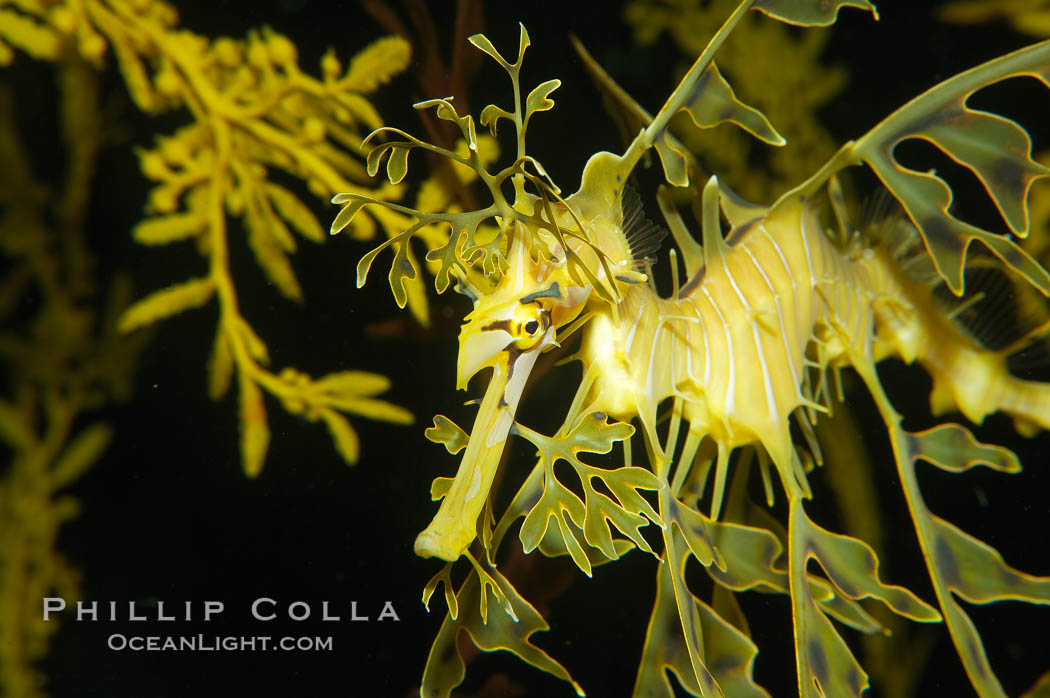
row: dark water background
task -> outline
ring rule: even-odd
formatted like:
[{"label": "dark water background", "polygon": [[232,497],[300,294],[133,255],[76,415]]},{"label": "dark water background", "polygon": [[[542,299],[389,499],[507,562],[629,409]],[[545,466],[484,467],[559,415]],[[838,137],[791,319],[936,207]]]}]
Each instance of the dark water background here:
[{"label": "dark water background", "polygon": [[[388,399],[412,409],[418,422],[407,428],[355,419],[362,441],[362,461],[351,470],[336,456],[324,428],[289,416],[270,401],[271,449],[261,476],[249,481],[240,471],[235,396],[214,405],[206,396],[204,368],[217,319],[214,305],[162,323],[141,363],[133,403],[110,411],[118,434],[105,458],[73,490],[84,513],[63,529],[59,544],[82,573],[84,599],[150,602],[225,601],[223,618],[209,623],[65,622],[44,665],[52,696],[165,697],[238,695],[407,696],[418,686],[428,648],[440,624],[444,603],[436,596],[429,616],[419,601],[422,586],[439,567],[412,554],[412,541],[437,509],[428,499],[431,478],[452,473],[457,461],[422,436],[437,411],[469,424],[464,395],[454,393],[456,323],[467,309],[461,297],[433,298],[436,329],[380,342],[368,338],[366,327],[400,316],[381,272],[363,290],[354,289],[354,265],[369,246],[338,237],[319,247],[304,243],[293,261],[307,300],[301,307],[285,301],[267,285],[238,234],[232,233],[233,261],[243,312],[270,346],[274,366],[292,365],[313,375],[349,368],[376,371],[394,379]],[[563,80],[554,111],[539,117],[529,147],[564,190],[573,191],[586,158],[596,150],[620,148],[618,138],[567,38],[573,32],[637,100],[655,112],[673,86],[678,51],[668,43],[641,49],[633,44],[618,3],[539,2],[488,6],[485,31],[503,53],[513,55],[520,19],[533,38],[524,75],[525,88],[555,76]],[[885,2],[878,25],[856,11],[844,11],[828,48],[829,60],[850,66],[851,83],[823,115],[837,139],[856,136],[922,89],[970,65],[1031,42],[1001,25],[971,30],[937,24],[926,3]],[[595,697],[630,694],[652,598],[653,560],[634,554],[586,579],[580,574],[547,615],[554,631],[534,637]],[[1001,550],[1009,562],[1029,572],[1049,574],[1046,438],[1029,443],[1010,436],[1006,421],[992,420],[980,434],[1020,450],[1029,471],[1013,478],[982,471],[949,478],[922,466],[919,473],[931,508]],[[183,123],[181,114],[149,120],[134,111],[112,66],[104,79],[104,96],[117,101],[128,142],[103,154],[92,211],[91,238],[103,275],[130,268],[140,294],[204,271],[193,250],[134,246],[128,231],[140,217],[147,191],[131,149]],[[313,71],[323,50],[334,44],[344,60],[383,32],[353,3],[311,1],[179,3],[182,25],[206,36],[239,35],[267,23],[297,42],[302,68]],[[971,610],[1007,692],[1017,694],[1050,666],[1045,634],[1050,612],[1016,603]],[[332,652],[119,652],[106,649],[106,638],[112,633],[333,636]],[[760,650],[755,676],[775,695],[792,695],[794,682],[788,598],[763,596],[744,600]],[[933,599],[887,461],[885,513],[900,560],[890,560],[890,579]],[[468,667],[466,689],[474,691],[487,676],[502,671],[535,696],[572,695],[569,688],[503,653],[479,658]],[[919,695],[972,695],[944,630]],[[403,76],[381,90],[376,101],[387,122],[421,132],[410,103],[439,95],[421,94],[413,77]],[[920,371],[891,364],[882,372],[901,410],[922,426],[928,382]],[[310,603],[314,616],[304,622],[251,620],[247,606],[261,596]],[[475,113],[491,101],[507,103],[507,82],[496,66],[486,63],[469,96]],[[1048,93],[1034,89],[1002,97],[1028,126],[1050,114]],[[392,601],[400,622],[348,623],[350,600],[374,619],[383,601]],[[432,3],[441,37],[451,37],[453,2]],[[25,96],[47,127],[47,86]],[[833,509],[821,514],[820,484],[810,513],[818,520],[834,521]],[[325,623],[317,619],[326,600],[345,620]],[[864,397],[856,397],[863,423],[878,423]],[[47,78],[47,70],[19,56],[19,68]],[[550,432],[540,409],[525,414]],[[314,206],[322,223],[335,211]],[[878,444],[878,427],[863,439]]]}]

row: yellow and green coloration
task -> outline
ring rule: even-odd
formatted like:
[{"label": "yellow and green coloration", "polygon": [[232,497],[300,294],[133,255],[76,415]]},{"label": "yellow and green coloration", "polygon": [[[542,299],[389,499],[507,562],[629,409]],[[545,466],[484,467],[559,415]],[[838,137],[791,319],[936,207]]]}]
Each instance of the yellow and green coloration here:
[{"label": "yellow and green coloration", "polygon": [[[869,634],[883,628],[858,602],[871,597],[913,622],[944,622],[975,689],[982,696],[1004,696],[973,625],[956,598],[979,604],[1006,599],[1050,604],[1050,582],[1007,567],[997,551],[926,509],[914,471],[919,459],[953,473],[982,465],[1007,473],[1021,469],[1017,455],[1002,446],[979,443],[965,426],[950,421],[918,433],[904,431],[875,369],[877,362],[892,356],[920,364],[932,377],[934,413],[959,411],[976,424],[997,410],[1008,414],[1024,436],[1050,427],[1050,385],[1015,378],[1007,370],[1004,352],[984,349],[931,293],[936,283],[963,294],[969,244],[978,239],[992,255],[980,258],[1050,295],[1050,274],[1010,239],[954,218],[950,185],[934,173],[910,170],[893,157],[897,143],[922,138],[974,172],[1015,236],[1028,233],[1027,193],[1034,180],[1050,173],[1030,157],[1030,138],[1014,121],[966,106],[974,91],[1005,78],[1031,75],[1050,88],[1050,42],[1034,45],[967,71],[929,90],[841,149],[814,175],[766,208],[744,203],[713,176],[700,185],[695,164],[667,128],[671,117],[684,110],[700,128],[731,122],[772,146],[784,141],[763,114],[739,101],[713,61],[721,43],[750,9],[796,26],[828,25],[844,6],[876,11],[867,0],[745,0],[724,23],[658,113],[652,117],[619,91],[622,107],[638,123],[639,133],[622,155],[600,152],[588,161],[579,191],[566,198],[524,147],[529,119],[550,108],[559,80],[544,82],[522,99],[518,76],[529,39],[523,27],[516,61],[510,63],[480,34],[470,41],[504,67],[513,84],[514,109],[488,106],[479,120],[493,131],[506,119],[517,134],[517,159],[493,175],[479,159],[474,122],[443,98],[416,105],[458,125],[468,146],[465,154],[443,150],[390,127],[377,131],[393,138],[372,148],[367,166],[374,175],[384,157],[391,182],[403,180],[412,148],[435,151],[475,170],[493,202],[479,211],[451,214],[416,211],[359,194],[341,194],[332,233],[343,230],[362,207],[375,204],[414,218],[414,224],[365,256],[358,265],[359,286],[382,249],[395,251],[388,279],[400,306],[406,302],[405,284],[421,273],[408,248],[412,237],[434,223],[448,226],[448,243],[430,252],[439,293],[453,285],[475,302],[461,330],[457,385],[462,389],[484,368],[492,372],[470,435],[440,415],[426,435],[463,456],[456,478],[437,478],[430,489],[439,512],[415,542],[416,553],[448,563],[423,591],[426,603],[443,582],[448,611],[425,668],[421,696],[448,696],[466,672],[454,644],[461,629],[483,650],[505,649],[578,687],[565,668],[529,640],[547,623],[495,567],[496,552],[519,517],[523,551],[569,556],[585,574],[636,547],[658,558],[657,591],[634,695],[674,695],[667,671],[693,696],[766,696],[750,675],[756,651],[730,592],[757,590],[790,595],[799,693],[804,696],[857,696],[867,688],[869,679],[831,620]],[[935,591],[936,605],[881,579],[873,548],[856,538],[827,531],[808,518],[803,502],[812,495],[807,473],[822,458],[811,427],[835,402],[831,377],[849,365],[869,390],[888,431],[901,485]],[[688,188],[702,205],[702,245],[692,238],[664,188],[657,198],[683,260],[688,280],[679,285],[675,262],[671,296],[661,298],[652,282],[650,253],[660,239],[624,187],[638,161],[653,148],[669,185]],[[558,433],[548,438],[515,421],[518,406],[537,357],[579,331],[583,377]],[[849,224],[836,174],[851,165],[869,166],[904,211],[862,231]],[[511,434],[534,443],[540,459],[503,513],[493,512],[490,488]],[[789,503],[787,531],[743,495],[751,462],[757,463],[770,507],[778,481]],[[707,570],[716,591],[710,602],[698,598],[686,583],[685,565],[691,555]],[[581,460],[580,453],[608,454],[619,443],[623,466],[607,470]],[[559,459],[580,477],[582,499],[554,476]],[[454,591],[450,567],[462,556],[473,566],[467,579]],[[632,421],[637,423],[647,468],[635,463]],[[791,438],[792,417],[805,437],[801,445]],[[509,180],[515,200],[503,195]],[[658,534],[642,536],[650,522]]]}]

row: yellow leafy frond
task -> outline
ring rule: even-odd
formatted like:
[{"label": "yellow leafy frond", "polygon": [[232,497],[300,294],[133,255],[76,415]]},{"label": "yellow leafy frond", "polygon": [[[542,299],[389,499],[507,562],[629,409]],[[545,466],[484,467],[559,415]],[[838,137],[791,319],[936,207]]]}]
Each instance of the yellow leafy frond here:
[{"label": "yellow leafy frond", "polygon": [[142,245],[162,245],[187,239],[206,231],[206,219],[195,211],[190,213],[151,217],[140,221],[133,230],[133,238]]},{"label": "yellow leafy frond", "polygon": [[369,397],[386,391],[390,386],[390,380],[386,376],[364,371],[349,370],[329,374],[318,379],[313,384],[313,388],[318,391],[325,392],[335,395],[351,395],[361,397]]},{"label": "yellow leafy frond", "polygon": [[333,410],[326,409],[319,413],[326,424],[339,454],[348,465],[355,465],[359,457],[360,445],[359,437],[348,421],[341,415]]},{"label": "yellow leafy frond", "polygon": [[209,301],[214,292],[214,282],[209,278],[195,279],[160,290],[133,304],[122,316],[119,323],[120,332],[128,332],[201,305]]},{"label": "yellow leafy frond", "polygon": [[14,46],[24,51],[34,58],[53,60],[57,58],[61,44],[60,39],[53,29],[13,10],[0,8],[0,36]]},{"label": "yellow leafy frond", "polygon": [[268,278],[287,299],[298,301],[302,301],[302,290],[286,255],[275,242],[268,228],[260,222],[253,223],[253,217],[247,218],[249,228],[248,243],[255,255],[256,259]]},{"label": "yellow leafy frond", "polygon": [[270,432],[267,422],[267,416],[262,392],[249,376],[242,374],[240,380],[241,452],[243,470],[248,477],[252,478],[258,475],[264,464],[270,438]]},{"label": "yellow leafy frond", "polygon": [[362,93],[370,93],[406,68],[411,58],[411,45],[401,37],[392,36],[380,39],[361,51],[351,60],[345,80],[349,88]]},{"label": "yellow leafy frond", "polygon": [[297,197],[286,189],[278,185],[269,183],[265,185],[265,190],[276,212],[304,237],[314,242],[319,243],[323,242],[325,238],[322,228],[314,215],[306,205]]},{"label": "yellow leafy frond", "polygon": [[113,431],[109,424],[99,423],[87,427],[74,437],[59,457],[50,473],[50,484],[52,489],[58,489],[76,480],[86,471],[91,468],[104,452],[112,439]]},{"label": "yellow leafy frond", "polygon": [[210,398],[215,401],[219,400],[227,393],[232,378],[234,366],[234,359],[229,345],[229,341],[221,328],[217,333],[207,367],[208,377],[208,393]]}]

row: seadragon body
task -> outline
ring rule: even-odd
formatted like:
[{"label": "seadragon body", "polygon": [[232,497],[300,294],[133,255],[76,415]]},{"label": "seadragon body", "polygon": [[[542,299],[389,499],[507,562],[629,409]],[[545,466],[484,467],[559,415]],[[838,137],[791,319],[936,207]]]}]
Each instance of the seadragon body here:
[{"label": "seadragon body", "polygon": [[[739,5],[655,117],[626,99],[640,132],[623,154],[596,153],[586,165],[579,191],[565,198],[523,146],[529,118],[552,107],[557,80],[541,84],[522,101],[517,80],[528,38],[523,27],[517,60],[511,64],[480,34],[470,40],[507,70],[516,91],[513,112],[490,105],[480,118],[494,133],[500,120],[512,121],[519,142],[515,163],[492,175],[481,165],[473,121],[442,99],[421,104],[461,128],[467,155],[440,149],[391,128],[396,139],[376,146],[368,160],[373,174],[385,155],[391,181],[403,179],[409,150],[422,146],[474,169],[493,197],[489,208],[462,214],[421,213],[352,194],[335,197],[346,206],[332,225],[335,233],[366,205],[377,204],[414,216],[417,223],[361,260],[359,284],[379,251],[391,245],[396,253],[389,280],[400,303],[418,268],[407,250],[412,236],[434,222],[449,226],[448,242],[427,255],[440,265],[438,291],[453,285],[475,302],[461,329],[457,384],[462,390],[484,369],[491,375],[469,435],[441,416],[427,436],[464,455],[455,478],[436,479],[431,496],[441,500],[437,515],[415,542],[416,553],[448,562],[424,591],[425,602],[443,582],[449,610],[427,665],[421,695],[447,695],[462,678],[463,664],[452,651],[461,628],[483,649],[509,649],[534,665],[571,682],[568,672],[528,639],[547,624],[498,571],[494,556],[514,522],[524,517],[518,536],[525,551],[569,556],[584,573],[637,547],[660,558],[657,593],[635,694],[672,695],[666,669],[693,695],[764,695],[749,677],[755,646],[686,584],[684,565],[693,556],[724,591],[763,589],[791,596],[799,692],[805,696],[861,695],[868,680],[831,619],[868,633],[881,627],[857,601],[875,597],[897,614],[922,623],[944,620],[972,682],[982,697],[1003,695],[971,622],[954,597],[981,604],[1008,598],[1050,604],[1050,581],[1010,569],[993,549],[931,513],[923,502],[913,468],[920,459],[956,473],[979,464],[1010,473],[1021,467],[1010,450],[977,442],[964,426],[949,421],[922,432],[905,432],[874,367],[889,355],[922,365],[934,380],[930,406],[938,414],[957,410],[977,424],[992,412],[1005,412],[1025,436],[1050,427],[1050,385],[1018,378],[1008,371],[1004,353],[983,347],[931,292],[936,283],[961,294],[968,247],[976,239],[993,253],[987,260],[1048,295],[1050,275],[1011,240],[957,220],[950,212],[951,190],[936,174],[911,171],[893,160],[893,147],[905,138],[926,138],[976,173],[1013,232],[1026,233],[1028,187],[1047,172],[1030,158],[1030,139],[1014,122],[966,107],[970,94],[989,83],[1018,75],[1034,76],[1050,87],[1050,43],[1040,44],[985,64],[933,88],[839,151],[825,167],[767,208],[745,204],[713,176],[698,186],[695,165],[667,130],[670,117],[684,109],[700,127],[732,121],[771,145],[783,141],[762,114],[739,102],[711,61],[723,39],[750,8],[799,25],[830,24],[842,5],[875,10],[867,1],[748,0]],[[862,540],[824,530],[805,514],[810,466],[822,458],[811,425],[834,405],[832,382],[846,365],[853,368],[871,394],[887,429],[909,511],[932,579],[938,608],[880,579],[875,554]],[[693,240],[664,187],[656,196],[685,264],[683,284],[672,252],[672,291],[663,297],[650,277],[661,231],[644,217],[626,182],[644,153],[654,148],[670,185],[685,188],[699,202],[702,236]],[[546,437],[517,422],[517,410],[538,357],[578,333],[582,378],[559,432]],[[871,167],[901,209],[855,227],[842,209],[837,172],[858,163]],[[768,504],[774,501],[773,465],[789,508],[786,532],[761,524],[729,489],[745,465],[735,452],[757,455]],[[514,434],[536,445],[539,461],[500,517],[492,510],[491,490],[506,444]],[[600,468],[579,459],[580,452],[608,453],[619,442],[624,450],[622,467]],[[554,463],[567,460],[581,479],[583,498],[557,480]],[[452,588],[451,565],[466,556],[472,570],[457,592]],[[636,466],[630,423],[638,423],[647,467]],[[639,530],[649,522],[659,526],[659,547]],[[806,443],[792,436],[794,419]]]}]

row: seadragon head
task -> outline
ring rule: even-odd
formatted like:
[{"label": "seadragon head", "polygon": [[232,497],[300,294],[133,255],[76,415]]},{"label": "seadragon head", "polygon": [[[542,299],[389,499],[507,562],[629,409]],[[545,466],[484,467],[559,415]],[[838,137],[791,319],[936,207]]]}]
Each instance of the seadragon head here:
[{"label": "seadragon head", "polygon": [[559,332],[578,317],[591,294],[591,286],[574,283],[565,272],[565,265],[551,260],[533,261],[520,237],[509,248],[506,269],[492,292],[480,294],[461,283],[459,289],[474,298],[474,310],[466,316],[460,333],[457,369],[457,387],[464,390],[475,375],[490,369],[489,381],[471,432],[457,476],[452,482],[433,521],[415,540],[416,554],[451,561],[457,559],[475,538],[478,518],[487,499],[524,387],[541,353],[558,345]]},{"label": "seadragon head", "polygon": [[465,390],[471,378],[485,368],[505,364],[513,368],[521,359],[531,363],[538,353],[557,345],[557,332],[578,317],[590,295],[590,285],[580,285],[572,280],[558,259],[534,261],[519,241],[509,251],[508,269],[501,276],[494,290],[484,295],[463,283],[457,287],[474,301],[474,309],[466,317],[460,333],[457,372],[457,388]]},{"label": "seadragon head", "polygon": [[[465,317],[459,339],[457,387],[465,390],[474,376],[489,371],[489,381],[469,437],[442,417],[434,421],[450,430],[428,429],[428,438],[444,442],[453,454],[466,447],[455,479],[439,478],[432,488],[432,497],[443,499],[434,520],[415,540],[416,554],[453,561],[461,556],[475,539],[481,515],[528,377],[542,352],[558,346],[559,338],[587,319],[584,310],[590,302],[616,303],[621,297],[620,286],[646,278],[635,269],[621,229],[620,187],[586,186],[565,200],[540,164],[525,153],[524,136],[532,115],[554,107],[550,95],[561,81],[547,80],[522,98],[517,77],[530,39],[521,26],[518,59],[511,64],[480,34],[469,40],[508,71],[515,91],[514,111],[491,105],[482,111],[479,121],[494,134],[501,120],[512,122],[517,138],[517,155],[512,163],[498,172],[487,171],[472,116],[458,114],[450,98],[417,103],[419,109],[433,108],[437,117],[457,124],[466,146],[457,153],[431,144],[396,129],[384,128],[366,138],[366,145],[381,132],[393,138],[374,146],[368,157],[368,172],[375,175],[384,157],[390,182],[398,184],[406,174],[408,153],[416,147],[438,153],[471,170],[491,196],[492,204],[480,210],[460,213],[423,212],[353,193],[337,195],[332,202],[345,205],[331,226],[333,234],[345,228],[364,206],[375,205],[416,220],[406,229],[390,230],[391,238],[363,257],[358,266],[358,286],[362,285],[375,256],[389,246],[395,251],[389,279],[397,304],[405,306],[422,274],[409,247],[411,238],[432,232],[438,223],[449,231],[446,244],[432,247],[426,258],[440,265],[434,281],[439,294],[451,287],[472,299],[475,308]],[[514,191],[513,201],[506,196],[503,185]]]}]

